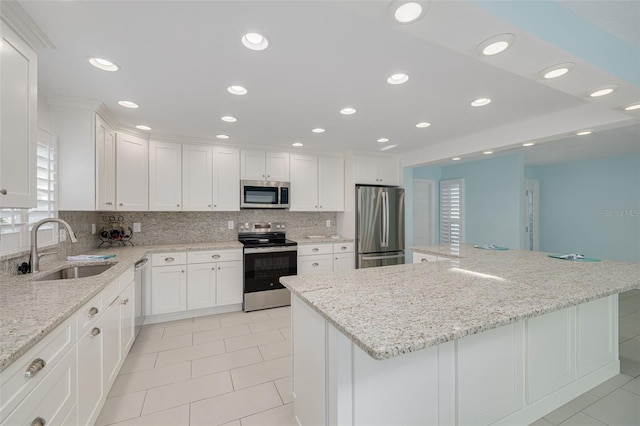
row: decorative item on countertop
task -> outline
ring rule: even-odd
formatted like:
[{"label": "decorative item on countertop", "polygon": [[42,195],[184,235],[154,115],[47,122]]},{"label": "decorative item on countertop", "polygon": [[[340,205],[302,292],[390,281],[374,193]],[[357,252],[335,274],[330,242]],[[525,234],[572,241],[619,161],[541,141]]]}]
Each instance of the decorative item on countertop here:
[{"label": "decorative item on countertop", "polygon": [[490,244],[486,244],[482,245],[474,245],[474,249],[475,248],[487,250],[495,250],[500,251],[509,250],[508,247],[496,246],[498,245]]},{"label": "decorative item on countertop", "polygon": [[116,257],[116,255],[114,254],[111,254],[107,255],[81,255],[67,256],[66,260],[71,261],[92,261],[105,260]]},{"label": "decorative item on countertop", "polygon": [[131,240],[133,232],[131,227],[127,226],[126,229],[124,225],[125,220],[123,216],[103,216],[101,219],[103,223],[101,230],[99,233],[99,237],[101,241],[97,248],[99,248],[105,245],[109,247],[116,245],[124,246],[129,245],[133,246],[135,245]]},{"label": "decorative item on countertop", "polygon": [[598,262],[602,260],[596,258],[592,258],[586,257],[584,255],[576,253],[572,253],[568,254],[563,254],[565,255],[557,254],[549,254],[548,257],[558,259],[574,261],[589,262]]}]

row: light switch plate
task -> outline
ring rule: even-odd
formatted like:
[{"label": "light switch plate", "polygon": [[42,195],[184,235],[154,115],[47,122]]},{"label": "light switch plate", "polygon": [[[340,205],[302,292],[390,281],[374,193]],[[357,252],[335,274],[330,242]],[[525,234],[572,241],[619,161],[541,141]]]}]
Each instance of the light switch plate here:
[{"label": "light switch plate", "polygon": [[96,234],[96,224],[91,224],[91,234],[94,235]]},{"label": "light switch plate", "polygon": [[331,227],[331,220],[326,220],[326,227]]},{"label": "light switch plate", "polygon": [[133,223],[133,232],[141,232],[141,223]]},{"label": "light switch plate", "polygon": [[228,228],[229,230],[233,230],[234,228],[234,222],[235,221],[232,220],[228,221]]},{"label": "light switch plate", "polygon": [[59,229],[59,241],[62,242],[66,241],[67,239],[67,233],[66,229]]}]

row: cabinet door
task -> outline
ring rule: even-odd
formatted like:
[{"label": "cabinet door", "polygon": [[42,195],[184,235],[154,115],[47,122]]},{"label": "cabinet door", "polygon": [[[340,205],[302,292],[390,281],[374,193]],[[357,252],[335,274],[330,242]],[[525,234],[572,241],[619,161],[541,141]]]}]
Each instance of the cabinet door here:
[{"label": "cabinet door", "polygon": [[378,162],[377,158],[373,157],[355,157],[355,184],[380,184],[378,174]]},{"label": "cabinet door", "polygon": [[246,180],[265,180],[266,176],[265,163],[265,152],[261,151],[245,150],[241,150],[241,179]]},{"label": "cabinet door", "polygon": [[154,211],[180,211],[182,202],[182,160],[181,155],[182,149],[181,144],[166,142],[161,142],[151,141],[149,144],[149,210]]},{"label": "cabinet door", "polygon": [[152,301],[152,315],[167,313],[185,311],[187,307],[186,298],[187,294],[186,287],[186,267],[182,265],[170,266],[152,267],[152,293],[151,297]]},{"label": "cabinet door", "polygon": [[118,132],[116,134],[116,188],[117,210],[124,211],[148,211],[148,142],[144,139]]},{"label": "cabinet door", "polygon": [[319,210],[324,211],[344,211],[344,163],[342,158],[330,158],[320,157],[318,160],[318,198]]},{"label": "cabinet door", "polygon": [[103,318],[103,324],[102,331],[104,348],[103,359],[103,375],[104,381],[103,385],[105,394],[108,392],[117,375],[122,360],[121,337],[120,304],[120,298],[116,298],[109,306],[105,312]]},{"label": "cabinet door", "polygon": [[291,154],[290,171],[291,198],[290,211],[318,211],[318,158],[314,156],[303,155],[299,154]]},{"label": "cabinet door", "polygon": [[135,337],[135,282],[131,282],[122,293],[120,298],[117,299],[120,304],[121,347],[122,349],[122,359],[126,358],[129,350],[133,344]]},{"label": "cabinet door", "polygon": [[243,261],[233,261],[231,262],[221,262],[217,264],[217,287],[216,285],[217,306],[242,303],[243,299]]},{"label": "cabinet door", "polygon": [[213,185],[213,189],[214,211],[239,211],[240,207],[240,152],[236,149],[220,147],[214,148]]},{"label": "cabinet door", "polygon": [[383,185],[400,185],[400,165],[398,160],[394,158],[380,158],[378,161],[378,173],[379,183]]},{"label": "cabinet door", "polygon": [[334,272],[351,270],[355,269],[355,257],[354,253],[337,253],[339,254],[334,254],[333,269]]},{"label": "cabinet door", "polygon": [[115,162],[116,142],[115,131],[107,125],[103,119],[96,115],[95,131],[96,147],[96,209],[104,211],[115,210],[115,189],[116,185],[115,170]]},{"label": "cabinet door", "polygon": [[333,271],[333,255],[329,254],[324,255],[308,256],[298,256],[298,275],[310,275],[318,273],[331,272]]},{"label": "cabinet door", "polygon": [[188,265],[187,288],[187,309],[191,310],[196,309],[212,307],[216,306],[216,278],[217,268],[216,263],[198,264]]},{"label": "cabinet door", "polygon": [[104,378],[102,368],[103,341],[104,315],[78,340],[77,346],[78,376],[78,424],[84,425],[93,423],[97,416],[97,408],[102,398],[104,390]]},{"label": "cabinet door", "polygon": [[288,153],[266,152],[266,180],[271,181],[281,181],[288,182],[290,179],[290,159]]},{"label": "cabinet door", "polygon": [[183,145],[182,150],[182,181],[183,211],[210,211],[213,207],[213,147],[201,145]]},{"label": "cabinet door", "polygon": [[37,75],[37,58],[35,52],[19,37],[4,24],[0,28],[1,41],[0,46],[0,109],[0,179],[0,207],[15,208],[30,208],[36,206],[36,153],[37,99],[36,95]]}]

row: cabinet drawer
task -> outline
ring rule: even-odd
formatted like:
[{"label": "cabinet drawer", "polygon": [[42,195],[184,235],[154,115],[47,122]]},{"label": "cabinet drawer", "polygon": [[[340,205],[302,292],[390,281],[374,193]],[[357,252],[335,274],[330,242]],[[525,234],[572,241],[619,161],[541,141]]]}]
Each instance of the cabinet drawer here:
[{"label": "cabinet drawer", "polygon": [[62,424],[65,420],[74,417],[69,415],[76,407],[77,392],[76,387],[76,352],[74,347],[65,354],[61,361],[49,372],[21,402],[15,410],[7,417],[2,420],[2,425],[30,425],[38,418],[42,419],[42,423],[47,425]]},{"label": "cabinet drawer", "polygon": [[196,251],[188,252],[187,257],[189,264],[202,263],[220,262],[233,261],[240,261],[243,259],[243,255],[242,250],[216,250]]},{"label": "cabinet drawer", "polygon": [[424,263],[447,260],[447,258],[439,257],[435,255],[419,253],[414,252],[413,257],[413,263]]},{"label": "cabinet drawer", "polygon": [[[41,341],[23,355],[0,374],[0,417],[0,421],[5,419],[6,417],[47,374],[54,369],[71,347],[76,343],[76,319],[74,315],[57,327]],[[44,361],[44,367],[34,373],[29,377],[24,376],[27,370],[32,364],[37,369],[39,359]]]},{"label": "cabinet drawer", "polygon": [[328,254],[326,255],[308,256],[304,256],[298,257],[298,275],[308,275],[317,273],[332,272],[333,270],[333,255]]},{"label": "cabinet drawer", "polygon": [[103,298],[103,303],[105,310],[120,293],[120,280],[121,279],[117,278],[103,289],[101,293]]},{"label": "cabinet drawer", "polygon": [[331,254],[333,253],[333,244],[319,244],[317,245],[298,245],[298,256],[316,255]]},{"label": "cabinet drawer", "polygon": [[333,252],[334,254],[341,253],[350,253],[354,252],[354,244],[353,242],[350,242],[346,243],[337,243],[333,245]]},{"label": "cabinet drawer", "polygon": [[77,332],[77,338],[83,335],[85,331],[91,327],[103,313],[107,306],[104,302],[101,292],[81,308],[79,310],[77,314],[77,323],[78,327]]},{"label": "cabinet drawer", "polygon": [[152,255],[152,266],[182,265],[186,264],[187,257],[186,252],[171,252],[167,253],[158,253]]}]

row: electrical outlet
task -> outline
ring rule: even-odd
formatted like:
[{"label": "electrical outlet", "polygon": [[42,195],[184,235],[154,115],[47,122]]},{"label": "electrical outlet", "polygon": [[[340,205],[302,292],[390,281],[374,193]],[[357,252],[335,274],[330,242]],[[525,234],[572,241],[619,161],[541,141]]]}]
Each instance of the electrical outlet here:
[{"label": "electrical outlet", "polygon": [[133,223],[133,232],[141,232],[141,223]]},{"label": "electrical outlet", "polygon": [[96,228],[96,224],[91,224],[91,234],[94,235],[95,235],[97,231]]},{"label": "electrical outlet", "polygon": [[67,233],[65,229],[59,229],[59,242],[63,242],[67,240]]},{"label": "electrical outlet", "polygon": [[234,228],[234,222],[235,221],[232,220],[228,221],[228,228],[229,230],[233,230]]},{"label": "electrical outlet", "polygon": [[331,220],[326,220],[326,227],[331,227]]}]

